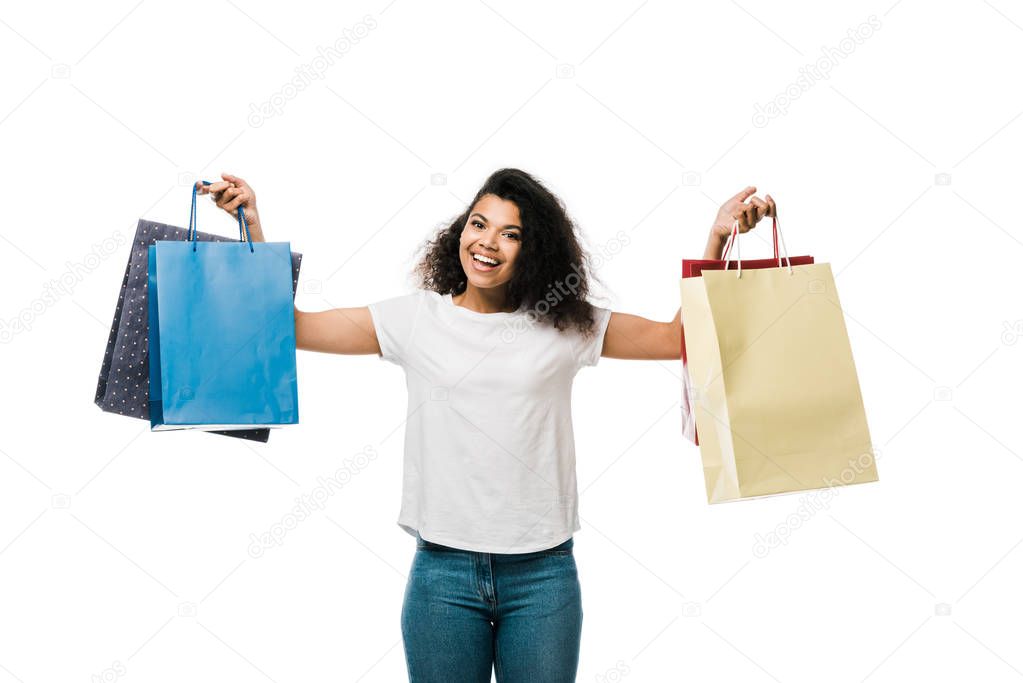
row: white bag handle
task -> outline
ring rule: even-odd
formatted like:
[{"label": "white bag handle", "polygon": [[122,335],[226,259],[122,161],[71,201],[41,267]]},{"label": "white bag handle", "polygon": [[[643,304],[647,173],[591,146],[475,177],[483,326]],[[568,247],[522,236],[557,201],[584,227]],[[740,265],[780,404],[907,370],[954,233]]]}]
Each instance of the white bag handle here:
[{"label": "white bag handle", "polygon": [[[737,258],[737,278],[741,278],[741,250],[739,236],[739,221],[737,218],[733,224],[732,231],[726,244],[725,249],[725,256],[726,256],[724,269],[727,270],[731,260],[728,256],[733,242],[736,246]],[[790,276],[794,273],[788,256],[787,249],[777,216],[773,216],[773,227],[775,231],[780,238],[782,250],[778,257],[778,267],[782,267],[782,253],[787,264]]]}]

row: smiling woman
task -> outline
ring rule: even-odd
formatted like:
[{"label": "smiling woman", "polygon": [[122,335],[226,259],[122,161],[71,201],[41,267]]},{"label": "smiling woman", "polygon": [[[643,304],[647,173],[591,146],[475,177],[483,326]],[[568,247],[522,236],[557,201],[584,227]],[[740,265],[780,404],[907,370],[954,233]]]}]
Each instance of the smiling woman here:
[{"label": "smiling woman", "polygon": [[[463,212],[425,243],[416,271],[421,285],[415,292],[359,307],[294,313],[298,349],[344,354],[375,354],[405,370],[408,398],[400,527],[418,540],[403,603],[401,623],[410,680],[488,682],[493,667],[506,682],[574,680],[578,662],[582,617],[581,594],[572,547],[573,534],[580,530],[571,401],[573,379],[581,368],[598,364],[600,356],[625,359],[680,358],[681,317],[662,323],[589,303],[590,264],[562,202],[528,172],[509,168],[492,173]],[[772,200],[748,199],[756,189],[750,186],[729,200],[721,209],[708,240],[706,258],[718,258],[734,219],[744,233],[775,208]],[[239,177],[229,176],[210,187],[219,206],[232,213],[242,205],[256,241],[263,239],[253,192]]]},{"label": "smiling woman", "polygon": [[593,333],[593,308],[586,300],[589,290],[588,258],[580,244],[576,227],[557,198],[532,176],[518,169],[500,169],[489,177],[464,212],[430,241],[416,270],[424,287],[440,293],[450,293],[456,304],[481,312],[514,311],[523,306],[535,312],[539,322],[550,325],[559,330],[573,329],[582,334]]}]

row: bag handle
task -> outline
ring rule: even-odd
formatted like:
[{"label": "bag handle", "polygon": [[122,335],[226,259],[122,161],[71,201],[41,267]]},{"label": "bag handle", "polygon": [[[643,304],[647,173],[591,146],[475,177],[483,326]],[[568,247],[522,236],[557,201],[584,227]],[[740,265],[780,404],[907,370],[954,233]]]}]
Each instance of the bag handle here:
[{"label": "bag handle", "polygon": [[[778,259],[779,255],[778,227],[776,223],[772,225],[772,228],[773,258]],[[729,237],[729,242],[726,246],[723,256],[727,254],[731,244],[731,234]]]},{"label": "bag handle", "polygon": [[[741,253],[739,237],[739,221],[737,218],[733,224],[732,231],[726,244],[723,256],[725,256],[725,264],[724,269],[728,270],[728,265],[731,259],[727,256],[733,243],[736,245],[737,259],[737,278],[741,277]],[[782,267],[782,257],[779,253],[778,248],[778,240],[780,236],[782,251],[791,276],[793,273],[784,239],[777,216],[773,216],[773,237],[775,254],[774,256],[778,262],[778,267]]]},{"label": "bag handle", "polygon": [[[778,259],[779,257],[779,226],[776,217],[773,221],[772,230],[773,258]],[[731,245],[731,234],[729,240],[729,244],[727,245],[723,254],[726,256]]]},{"label": "bag handle", "polygon": [[[192,190],[191,207],[188,228],[188,240],[193,242],[193,251],[196,251],[197,239],[197,184],[193,184]],[[245,219],[243,207],[239,205],[237,208],[237,213],[239,225],[239,242],[248,242],[250,248],[250,252],[254,252],[254,248],[251,240],[251,236]],[[201,183],[205,186],[211,185],[210,181],[202,180]]]}]

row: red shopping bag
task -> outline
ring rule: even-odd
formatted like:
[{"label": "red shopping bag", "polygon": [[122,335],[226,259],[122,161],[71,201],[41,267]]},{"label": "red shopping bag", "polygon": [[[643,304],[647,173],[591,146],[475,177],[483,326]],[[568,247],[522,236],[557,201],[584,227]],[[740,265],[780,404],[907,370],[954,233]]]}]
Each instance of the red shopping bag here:
[{"label": "red shopping bag", "polygon": [[[682,259],[682,278],[699,277],[704,270],[733,270],[738,268],[747,269],[762,269],[792,265],[805,265],[814,263],[814,258],[808,255],[788,257],[786,248],[784,257],[779,253],[779,226],[777,217],[772,217],[772,237],[774,256],[768,259],[732,260],[728,258],[731,247],[738,235],[738,220],[733,225],[733,230],[722,254],[723,260],[695,259]],[[682,392],[681,409],[684,437],[699,446],[693,403],[693,387],[686,362],[684,319],[682,325],[681,350],[682,372]],[[781,243],[784,249],[784,237]]]}]

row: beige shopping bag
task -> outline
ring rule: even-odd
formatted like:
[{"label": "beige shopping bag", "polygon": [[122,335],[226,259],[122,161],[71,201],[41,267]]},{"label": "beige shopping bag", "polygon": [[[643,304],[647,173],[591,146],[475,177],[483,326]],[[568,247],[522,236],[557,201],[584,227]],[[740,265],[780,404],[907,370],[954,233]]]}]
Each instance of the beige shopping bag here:
[{"label": "beige shopping bag", "polygon": [[708,501],[714,503],[812,489],[877,481],[878,477],[859,386],[845,324],[829,263],[751,270],[711,271],[680,281],[687,353]]}]

